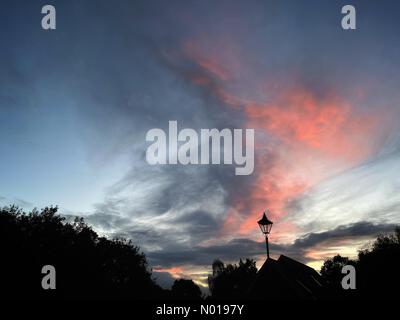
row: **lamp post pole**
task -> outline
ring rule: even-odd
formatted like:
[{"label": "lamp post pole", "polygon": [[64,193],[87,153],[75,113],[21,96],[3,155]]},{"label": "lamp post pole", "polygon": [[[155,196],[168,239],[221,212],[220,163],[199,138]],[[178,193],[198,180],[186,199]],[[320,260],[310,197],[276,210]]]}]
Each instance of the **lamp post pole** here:
[{"label": "lamp post pole", "polygon": [[266,246],[267,254],[267,258],[269,258],[269,248],[268,235],[266,235]]}]

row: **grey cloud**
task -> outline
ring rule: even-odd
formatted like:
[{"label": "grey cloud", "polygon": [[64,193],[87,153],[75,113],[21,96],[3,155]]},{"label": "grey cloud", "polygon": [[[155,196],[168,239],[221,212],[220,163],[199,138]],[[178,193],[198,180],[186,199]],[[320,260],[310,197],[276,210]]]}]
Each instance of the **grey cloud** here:
[{"label": "grey cloud", "polygon": [[[265,244],[248,239],[235,239],[226,244],[204,247],[195,246],[191,249],[176,251],[167,248],[159,251],[148,252],[147,255],[152,264],[170,267],[178,265],[199,265],[210,266],[213,260],[217,258],[227,262],[236,262],[241,258],[255,258],[261,256],[265,256]],[[392,224],[374,224],[367,222],[362,222],[350,225],[344,225],[330,231],[319,233],[310,233],[301,238],[297,239],[293,244],[287,245],[281,245],[270,242],[270,249],[272,254],[283,254],[303,262],[311,261],[303,256],[305,251],[319,245],[328,244],[340,240],[347,239],[345,240],[371,239],[382,233],[388,233],[393,232],[396,225]]]},{"label": "grey cloud", "polygon": [[122,227],[127,224],[131,221],[127,218],[121,217],[116,215],[98,212],[98,213],[86,216],[85,217],[85,221],[86,221],[95,228],[99,228],[103,229],[107,231],[111,231],[113,232],[114,230],[122,228]]},{"label": "grey cloud", "polygon": [[352,224],[341,226],[329,231],[318,233],[313,233],[307,234],[301,238],[296,240],[294,244],[293,243],[293,248],[300,249],[305,249],[310,248],[326,241],[331,241],[338,240],[359,238],[366,237],[374,237],[378,235],[378,234],[391,232],[395,229],[396,225],[394,224],[375,224],[368,222],[360,222]]}]

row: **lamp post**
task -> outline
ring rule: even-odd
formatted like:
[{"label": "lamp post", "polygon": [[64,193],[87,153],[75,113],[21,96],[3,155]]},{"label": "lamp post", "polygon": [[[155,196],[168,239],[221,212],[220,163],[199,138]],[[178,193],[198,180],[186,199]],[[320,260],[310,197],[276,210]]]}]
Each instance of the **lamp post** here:
[{"label": "lamp post", "polygon": [[273,222],[268,219],[266,215],[267,210],[265,210],[262,217],[258,222],[258,224],[261,230],[265,236],[266,241],[267,257],[268,259],[269,257],[269,251],[268,236],[271,230],[273,223]]}]

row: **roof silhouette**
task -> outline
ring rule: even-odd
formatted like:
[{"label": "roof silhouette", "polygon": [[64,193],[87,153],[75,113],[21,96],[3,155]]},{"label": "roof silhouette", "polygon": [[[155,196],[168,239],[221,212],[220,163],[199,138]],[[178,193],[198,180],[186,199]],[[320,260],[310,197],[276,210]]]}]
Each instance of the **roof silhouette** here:
[{"label": "roof silhouette", "polygon": [[296,299],[317,300],[325,298],[330,294],[327,283],[315,270],[301,263],[286,256],[281,255],[278,260],[268,258],[258,272],[255,280],[249,290],[249,297],[256,299]]}]

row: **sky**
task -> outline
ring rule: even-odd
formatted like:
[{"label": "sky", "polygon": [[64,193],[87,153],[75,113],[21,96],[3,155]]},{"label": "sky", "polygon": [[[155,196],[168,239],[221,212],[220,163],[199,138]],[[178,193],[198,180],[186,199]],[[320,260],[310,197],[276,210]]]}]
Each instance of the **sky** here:
[{"label": "sky", "polygon": [[[241,258],[254,258],[260,267],[266,257],[264,239],[256,223],[266,208],[270,209],[270,218],[274,223],[270,237],[270,249],[273,257],[285,254],[318,269],[323,260],[338,253],[352,257],[378,234],[392,231],[400,221],[400,61],[400,44],[398,40],[400,5],[395,1],[223,1],[50,1],[56,9],[56,30],[42,30],[41,25],[43,1],[6,1],[0,2],[0,151],[0,205],[16,204],[27,209],[56,205],[65,216],[81,215],[100,235],[129,238],[144,251],[160,284],[167,286],[177,277],[191,278],[204,286],[214,258],[236,263]],[[146,161],[146,133],[153,128],[168,129],[168,121],[177,121],[179,128],[255,129],[255,169],[250,176],[235,176],[232,165],[149,165]],[[347,4],[355,5],[357,16],[357,30],[343,30],[341,8]]]}]

